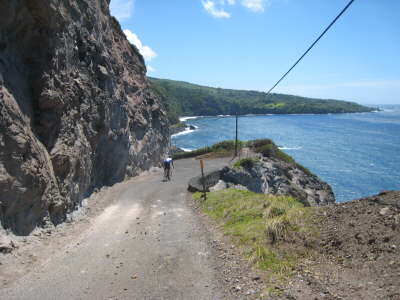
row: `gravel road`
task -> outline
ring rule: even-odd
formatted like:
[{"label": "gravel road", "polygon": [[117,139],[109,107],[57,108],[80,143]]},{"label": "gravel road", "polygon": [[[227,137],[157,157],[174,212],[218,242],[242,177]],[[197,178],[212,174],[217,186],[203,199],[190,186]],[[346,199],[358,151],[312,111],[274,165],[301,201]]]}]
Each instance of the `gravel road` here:
[{"label": "gravel road", "polygon": [[[224,299],[223,286],[219,269],[219,263],[213,250],[207,233],[200,223],[199,217],[192,211],[187,202],[187,182],[190,178],[199,174],[199,161],[189,160],[176,161],[172,181],[162,183],[162,171],[157,171],[134,178],[119,187],[117,200],[99,215],[88,223],[87,227],[67,244],[62,246],[43,262],[37,264],[25,275],[0,290],[0,299],[187,299]],[[227,164],[227,159],[206,161],[206,169],[211,170]]]}]

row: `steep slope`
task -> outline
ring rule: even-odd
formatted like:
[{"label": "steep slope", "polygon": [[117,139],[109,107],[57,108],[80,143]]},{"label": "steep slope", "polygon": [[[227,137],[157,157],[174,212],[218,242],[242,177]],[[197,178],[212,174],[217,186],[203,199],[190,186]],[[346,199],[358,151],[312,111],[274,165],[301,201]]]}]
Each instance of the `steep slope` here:
[{"label": "steep slope", "polygon": [[149,88],[145,75],[146,71],[143,59],[136,48],[127,41],[118,23],[109,13],[109,0],[80,0],[76,1],[60,0],[0,1],[0,208],[0,220],[2,226],[22,235],[28,234],[38,225],[50,221],[56,224],[63,221],[67,212],[75,209],[84,197],[88,196],[94,189],[106,185],[110,185],[158,164],[167,144],[168,129],[166,115],[156,96]]},{"label": "steep slope", "polygon": [[178,116],[212,115],[227,114],[267,114],[271,113],[276,114],[311,113],[341,113],[364,112],[372,111],[372,108],[366,107],[353,102],[334,100],[315,99],[297,96],[273,93],[267,96],[264,92],[215,88],[197,85],[185,82],[164,79],[150,78],[153,89],[158,93],[168,109],[169,117],[171,121],[176,121]]}]

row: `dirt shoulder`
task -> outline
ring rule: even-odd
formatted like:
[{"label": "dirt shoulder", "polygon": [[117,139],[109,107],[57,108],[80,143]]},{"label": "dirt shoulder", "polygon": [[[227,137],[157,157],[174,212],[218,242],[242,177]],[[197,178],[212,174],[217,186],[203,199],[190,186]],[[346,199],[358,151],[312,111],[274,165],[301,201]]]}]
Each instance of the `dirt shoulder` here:
[{"label": "dirt shoulder", "polygon": [[373,299],[400,300],[400,192],[383,192],[378,195],[357,200],[316,209],[316,214],[314,225],[319,230],[320,234],[318,241],[303,241],[313,245],[313,255],[312,260],[306,262],[299,267],[293,279],[286,288],[285,299]]},{"label": "dirt shoulder", "polygon": [[252,263],[247,258],[243,256],[241,249],[236,245],[231,238],[223,233],[223,228],[219,225],[206,214],[202,212],[197,202],[192,199],[192,195],[188,193],[187,202],[197,214],[202,225],[209,235],[210,240],[210,244],[214,251],[219,261],[219,272],[224,283],[224,293],[226,299],[263,299],[263,295],[265,291],[266,284],[265,280],[267,273],[254,267]]},{"label": "dirt shoulder", "polygon": [[262,271],[254,267],[237,244],[234,236],[224,234],[226,228],[203,213],[194,200],[193,205],[202,217],[204,223],[214,240],[214,247],[220,254],[224,261],[223,268],[224,279],[236,299],[297,299],[301,300],[332,299],[371,299],[400,300],[400,192],[384,192],[378,195],[349,202],[320,207],[308,208],[312,213],[306,223],[313,231],[287,233],[285,238],[268,247],[277,253],[293,254],[298,256],[296,266],[278,281],[269,269]]}]

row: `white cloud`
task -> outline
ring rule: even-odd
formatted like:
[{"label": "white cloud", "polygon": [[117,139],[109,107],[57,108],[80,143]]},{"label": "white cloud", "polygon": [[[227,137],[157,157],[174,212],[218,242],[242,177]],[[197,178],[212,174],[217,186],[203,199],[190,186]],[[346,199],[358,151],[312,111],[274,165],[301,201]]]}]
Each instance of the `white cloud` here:
[{"label": "white cloud", "polygon": [[125,20],[131,17],[133,13],[134,9],[135,0],[112,0],[110,4],[110,6],[111,14],[116,17],[119,21]]},{"label": "white cloud", "polygon": [[127,29],[123,31],[125,34],[129,42],[137,47],[139,51],[146,61],[150,61],[155,57],[157,56],[156,52],[152,50],[149,46],[144,46],[140,40],[137,35],[128,29]]},{"label": "white cloud", "polygon": [[237,0],[239,1],[233,0],[202,0],[202,4],[204,9],[212,16],[216,18],[230,18],[231,14],[227,11],[225,9],[226,6],[233,6],[237,3],[244,7],[252,12],[260,13],[264,12],[266,7],[270,4],[272,0]]},{"label": "white cloud", "polygon": [[264,12],[266,5],[270,4],[268,0],[242,0],[241,3],[242,5],[251,11],[256,12]]},{"label": "white cloud", "polygon": [[150,72],[155,72],[156,71],[152,66],[148,65],[147,66],[147,70]]},{"label": "white cloud", "polygon": [[[216,18],[229,18],[232,16],[222,8],[217,8],[215,1],[207,0],[206,1],[202,1],[202,4],[205,10],[211,15]],[[221,1],[221,6],[224,6],[224,1]],[[229,0],[227,1],[231,1],[233,0]]]}]

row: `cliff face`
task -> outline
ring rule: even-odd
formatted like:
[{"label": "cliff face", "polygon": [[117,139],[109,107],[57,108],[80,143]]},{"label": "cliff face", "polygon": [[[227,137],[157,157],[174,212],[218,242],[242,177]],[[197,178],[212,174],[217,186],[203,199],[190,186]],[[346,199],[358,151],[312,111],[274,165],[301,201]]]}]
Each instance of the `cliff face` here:
[{"label": "cliff face", "polygon": [[56,224],[63,221],[67,212],[75,209],[84,197],[88,196],[95,188],[115,183],[159,163],[167,145],[168,129],[166,115],[157,98],[150,90],[145,75],[146,70],[143,59],[135,47],[129,44],[118,23],[109,13],[109,0],[30,0],[0,1],[0,224],[18,234],[29,234],[37,225],[50,221]]}]

